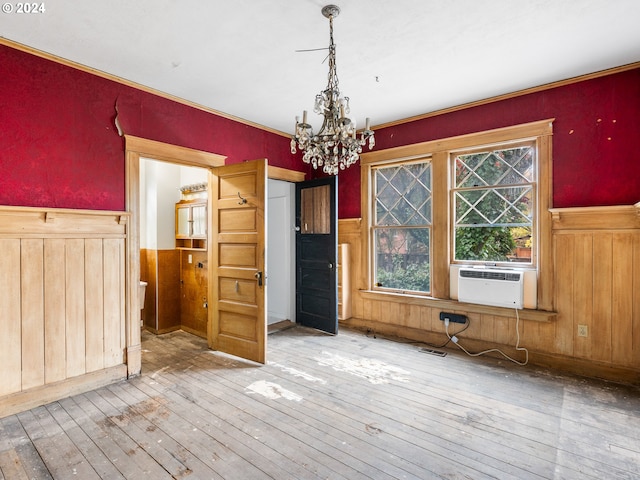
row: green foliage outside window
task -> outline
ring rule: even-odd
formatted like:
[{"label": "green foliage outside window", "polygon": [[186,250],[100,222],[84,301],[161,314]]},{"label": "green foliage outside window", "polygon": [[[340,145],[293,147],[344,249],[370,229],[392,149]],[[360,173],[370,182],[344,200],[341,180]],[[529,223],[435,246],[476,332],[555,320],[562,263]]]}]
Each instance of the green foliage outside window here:
[{"label": "green foliage outside window", "polygon": [[429,230],[420,228],[381,228],[376,230],[376,275],[375,280],[378,287],[408,291],[429,292],[430,284],[429,239]]},{"label": "green foliage outside window", "polygon": [[430,259],[431,195],[431,167],[429,162],[419,162],[400,166],[382,167],[375,170],[375,183],[376,187],[375,204],[374,239],[376,265],[374,281],[376,286],[395,290],[412,291],[428,293],[430,288]]},{"label": "green foliage outside window", "polygon": [[475,228],[469,227],[461,227],[456,229],[455,250],[455,258],[473,261],[498,262],[509,261],[508,256],[513,253],[516,247],[516,243],[509,228],[507,227],[479,227]]},{"label": "green foliage outside window", "polygon": [[376,278],[379,286],[392,289],[399,289],[411,291],[426,292],[430,291],[430,270],[428,262],[419,264],[413,263],[406,265],[406,255],[398,254],[392,254],[391,259],[392,269],[386,270],[379,267]]}]

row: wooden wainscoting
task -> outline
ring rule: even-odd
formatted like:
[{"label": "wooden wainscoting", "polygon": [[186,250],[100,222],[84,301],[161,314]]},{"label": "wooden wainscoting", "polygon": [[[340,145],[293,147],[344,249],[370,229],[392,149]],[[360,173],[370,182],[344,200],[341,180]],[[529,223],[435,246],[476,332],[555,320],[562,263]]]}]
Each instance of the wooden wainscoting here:
[{"label": "wooden wainscoting", "polygon": [[207,252],[194,250],[180,250],[180,283],[179,290],[180,296],[178,300],[180,329],[207,339],[208,307],[208,286],[209,276],[208,271]]},{"label": "wooden wainscoting", "polygon": [[140,253],[141,265],[141,277],[147,284],[143,315],[143,324],[146,330],[155,334],[163,334],[180,329],[204,338],[207,336],[208,280],[207,251],[187,249],[162,250],[142,249]]},{"label": "wooden wainscoting", "polygon": [[[623,381],[638,382],[640,375],[640,203],[635,206],[552,209],[553,224],[554,294],[555,313],[549,315],[545,312],[521,311],[519,326],[521,345],[529,350],[531,363],[568,370],[576,373]],[[496,347],[521,360],[522,353],[515,350],[516,336],[516,317],[513,311],[460,303],[453,301],[366,292],[367,264],[360,234],[361,226],[359,219],[339,220],[339,242],[352,244],[351,271],[356,273],[352,279],[353,318],[343,323],[351,326],[370,329],[381,334],[393,335],[434,344],[444,344],[447,339],[439,313],[443,311],[468,315],[471,325],[460,336],[460,343],[475,351]],[[579,335],[579,327],[586,327],[586,336]],[[459,330],[453,325],[452,332]]]},{"label": "wooden wainscoting", "polygon": [[[608,365],[640,368],[640,203],[633,206],[552,209],[556,274],[556,300],[561,328],[557,330],[557,343],[563,354]],[[586,327],[586,337],[577,334]]]},{"label": "wooden wainscoting", "polygon": [[44,209],[24,207],[0,207],[0,417],[68,394],[126,377],[125,352],[125,239],[128,215],[122,212],[110,212]]},{"label": "wooden wainscoting", "polygon": [[167,250],[141,249],[140,254],[141,265],[140,269],[141,279],[147,282],[143,315],[143,324],[146,329],[156,334],[161,334],[180,329],[180,271],[179,267],[180,257],[180,250]]},{"label": "wooden wainscoting", "polygon": [[179,266],[180,256],[180,250],[158,250],[157,253],[157,307],[158,329],[157,333],[163,333],[176,330],[180,328],[180,270]]}]

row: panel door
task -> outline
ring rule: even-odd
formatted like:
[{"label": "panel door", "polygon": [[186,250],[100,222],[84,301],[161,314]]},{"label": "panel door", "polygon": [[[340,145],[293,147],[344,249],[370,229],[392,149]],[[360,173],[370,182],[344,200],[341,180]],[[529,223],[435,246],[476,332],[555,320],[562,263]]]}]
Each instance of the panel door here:
[{"label": "panel door", "polygon": [[320,179],[296,183],[296,320],[299,324],[335,334],[338,330],[337,304],[338,306],[337,287],[337,177],[329,177]]},{"label": "panel door", "polygon": [[264,281],[264,274],[266,267],[266,240],[265,235],[266,203],[266,159],[210,169],[211,200],[210,219],[212,229],[210,254],[211,274],[208,339],[210,348],[261,363],[266,362],[266,285]]}]

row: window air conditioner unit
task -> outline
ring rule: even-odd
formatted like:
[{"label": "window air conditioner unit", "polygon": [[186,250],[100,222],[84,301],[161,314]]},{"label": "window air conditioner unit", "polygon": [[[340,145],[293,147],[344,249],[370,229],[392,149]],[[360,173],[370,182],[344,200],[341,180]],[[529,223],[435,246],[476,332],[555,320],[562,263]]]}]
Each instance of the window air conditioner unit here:
[{"label": "window air conditioner unit", "polygon": [[524,272],[515,270],[484,268],[459,268],[458,273],[458,301],[502,307],[522,309],[524,297]]}]

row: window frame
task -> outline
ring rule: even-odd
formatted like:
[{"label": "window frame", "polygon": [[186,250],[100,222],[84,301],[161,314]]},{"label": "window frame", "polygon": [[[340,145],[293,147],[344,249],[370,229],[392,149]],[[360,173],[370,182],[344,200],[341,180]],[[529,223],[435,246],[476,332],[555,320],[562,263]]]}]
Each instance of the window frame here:
[{"label": "window frame", "polygon": [[371,226],[372,217],[372,167],[416,161],[430,157],[432,166],[432,218],[430,299],[450,300],[449,282],[449,268],[453,261],[453,243],[451,223],[453,203],[451,195],[452,173],[450,156],[452,152],[487,147],[493,148],[525,141],[534,141],[537,154],[537,195],[536,212],[538,240],[535,249],[537,263],[534,268],[537,272],[537,310],[553,311],[553,293],[554,289],[552,251],[551,216],[549,210],[552,206],[552,150],[553,118],[534,122],[441,139],[402,146],[361,154],[361,206],[362,224],[361,235],[363,249],[362,254],[362,273],[365,289],[374,292],[372,266],[373,238]]},{"label": "window frame", "polygon": [[[430,156],[424,156],[416,159],[372,165],[369,169],[372,189],[370,195],[371,208],[370,241],[372,250],[371,259],[372,265],[371,272],[372,278],[370,279],[371,289],[387,292],[425,296],[430,296],[431,292],[431,274],[432,264],[431,260],[433,252],[432,246],[433,230],[433,183],[432,162]],[[429,230],[429,243],[428,247],[429,253],[429,291],[425,292],[413,290],[393,288],[383,286],[378,286],[375,282],[376,278],[377,262],[375,255],[375,234],[377,230],[385,229],[393,229],[400,230],[414,228],[414,225],[382,226],[375,225],[377,193],[375,178],[376,170],[383,168],[392,168],[398,166],[412,164],[421,164],[428,163],[430,170],[429,174],[431,179],[431,223],[420,227]]]},{"label": "window frame", "polygon": [[[458,150],[451,150],[449,153],[449,164],[451,171],[451,184],[449,189],[451,206],[450,219],[449,225],[451,238],[450,261],[450,265],[482,265],[491,264],[501,267],[514,268],[518,268],[526,270],[536,270],[538,261],[537,257],[538,231],[538,208],[539,158],[537,141],[530,139],[501,143],[498,145],[487,145],[476,148],[469,148]],[[458,260],[455,256],[455,202],[454,198],[456,192],[467,190],[465,187],[456,187],[455,182],[455,161],[458,156],[490,151],[506,150],[525,146],[534,148],[534,165],[533,180],[529,182],[523,182],[519,185],[523,185],[530,184],[534,200],[533,216],[531,228],[533,233],[533,241],[531,261],[519,263],[500,261]],[[497,185],[489,186],[486,188],[508,188],[508,184],[504,185]]]}]

